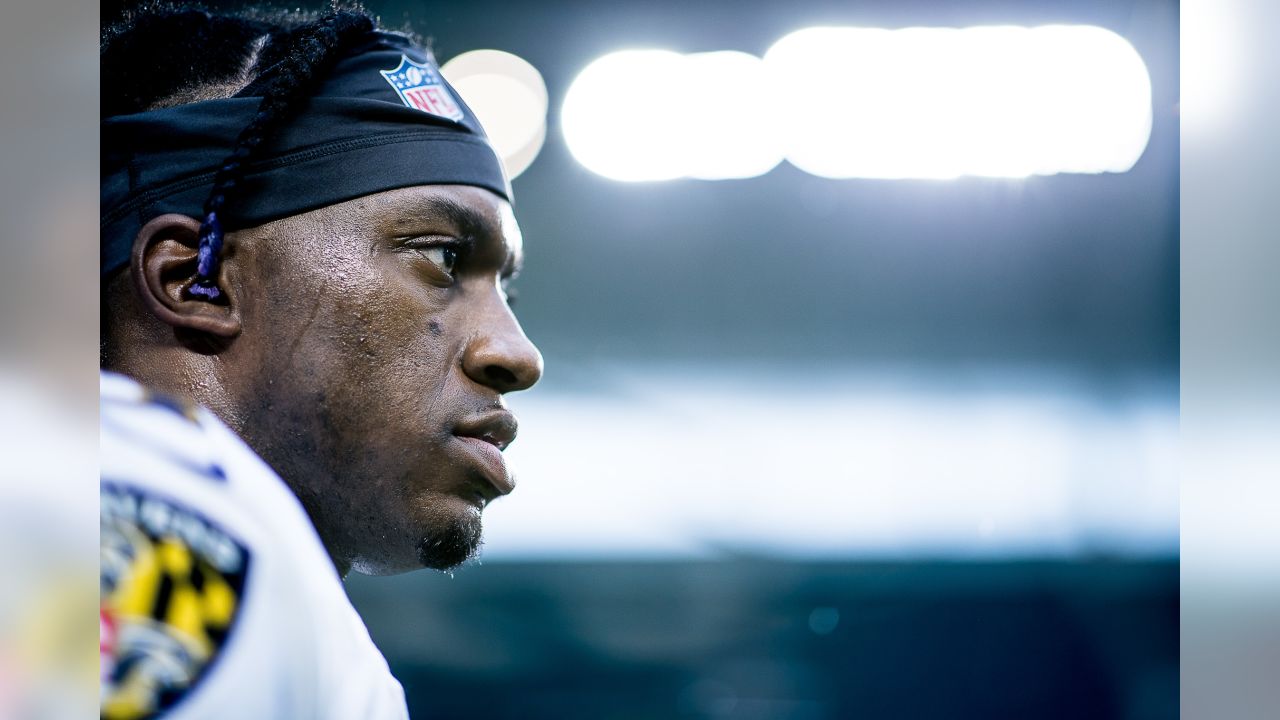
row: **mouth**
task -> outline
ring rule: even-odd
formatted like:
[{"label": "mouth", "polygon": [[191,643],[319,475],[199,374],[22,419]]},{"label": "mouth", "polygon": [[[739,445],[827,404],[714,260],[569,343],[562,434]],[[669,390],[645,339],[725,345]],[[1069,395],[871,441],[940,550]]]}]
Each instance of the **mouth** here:
[{"label": "mouth", "polygon": [[503,411],[461,423],[453,432],[454,439],[458,441],[459,448],[477,468],[488,482],[487,486],[480,489],[478,493],[481,508],[500,496],[508,494],[515,488],[515,482],[510,473],[502,453],[515,438],[517,429],[516,419],[510,413]]}]

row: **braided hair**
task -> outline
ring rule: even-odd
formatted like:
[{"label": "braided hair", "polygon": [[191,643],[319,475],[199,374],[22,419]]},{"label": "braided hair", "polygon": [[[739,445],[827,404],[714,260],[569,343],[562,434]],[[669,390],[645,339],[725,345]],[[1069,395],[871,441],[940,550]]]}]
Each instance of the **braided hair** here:
[{"label": "braided hair", "polygon": [[186,291],[192,296],[214,302],[225,300],[216,282],[223,241],[220,213],[234,194],[246,167],[258,149],[278,133],[341,56],[378,25],[375,19],[358,6],[335,6],[331,13],[319,16],[298,11],[286,12],[257,8],[235,13],[215,13],[192,5],[149,4],[124,14],[123,20],[104,31],[101,48],[102,82],[102,118],[229,96],[243,92],[262,97],[257,113],[239,135],[215,176],[213,187],[204,204],[197,253],[197,279]]}]

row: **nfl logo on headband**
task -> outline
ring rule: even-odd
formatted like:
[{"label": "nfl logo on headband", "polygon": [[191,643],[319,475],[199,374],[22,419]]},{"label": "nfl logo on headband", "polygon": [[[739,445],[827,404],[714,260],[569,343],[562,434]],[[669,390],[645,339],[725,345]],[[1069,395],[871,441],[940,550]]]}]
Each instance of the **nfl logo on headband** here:
[{"label": "nfl logo on headband", "polygon": [[395,69],[379,71],[393,88],[406,106],[457,122],[461,122],[464,116],[461,109],[445,85],[437,70],[428,64],[417,63],[402,54],[400,64]]}]

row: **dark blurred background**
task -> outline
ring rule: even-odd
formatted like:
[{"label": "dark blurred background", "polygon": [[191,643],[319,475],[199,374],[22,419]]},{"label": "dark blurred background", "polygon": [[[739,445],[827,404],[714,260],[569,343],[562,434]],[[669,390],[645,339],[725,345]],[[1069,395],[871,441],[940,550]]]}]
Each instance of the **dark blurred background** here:
[{"label": "dark blurred background", "polygon": [[405,689],[413,717],[473,718],[1177,718],[1178,714],[1178,564],[1173,560],[940,563],[805,562],[742,558],[699,562],[564,562],[486,563],[450,578],[419,573],[391,578],[355,578],[349,591]]},{"label": "dark blurred background", "polygon": [[[481,47],[513,52],[541,71],[550,97],[546,144],[514,186],[528,253],[516,311],[548,361],[544,381],[511,404],[522,417],[521,439],[510,452],[520,489],[487,512],[483,561],[452,573],[351,579],[348,590],[405,689],[414,717],[663,718],[1172,718],[1178,714],[1178,516],[1177,467],[1179,307],[1178,3],[1131,0],[739,2],[369,2],[389,26],[406,23],[430,38],[440,62]],[[946,180],[830,180],[783,163],[761,178],[624,183],[597,176],[574,160],[561,133],[559,110],[571,81],[594,58],[624,48],[764,53],[780,36],[810,26],[1060,25],[1104,26],[1128,40],[1146,65],[1152,85],[1152,128],[1146,150],[1129,172]]]}]

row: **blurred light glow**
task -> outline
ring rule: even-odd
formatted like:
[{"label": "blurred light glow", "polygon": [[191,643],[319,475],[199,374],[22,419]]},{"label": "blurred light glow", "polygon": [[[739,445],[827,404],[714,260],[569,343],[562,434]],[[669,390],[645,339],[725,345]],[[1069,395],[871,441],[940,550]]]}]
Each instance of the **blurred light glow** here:
[{"label": "blurred light glow", "polygon": [[1152,124],[1151,81],[1143,60],[1124,38],[1100,27],[1055,25],[1030,28],[1009,26],[887,29],[819,26],[793,32],[777,42],[762,59],[732,51],[685,54],[664,50],[629,50],[611,53],[589,64],[572,83],[564,100],[562,121],[566,142],[575,159],[597,174],[620,181],[747,178],[767,173],[784,157],[804,171],[830,178],[953,178],[966,175],[1012,177],[1061,173],[1125,172],[1135,164],[1147,146]]},{"label": "blurred light glow", "polygon": [[1226,117],[1238,112],[1242,58],[1247,40],[1240,31],[1238,2],[1227,0],[1214,0],[1210,2],[1189,2],[1182,5],[1180,29],[1182,58],[1180,66],[1181,93],[1179,105],[1183,131],[1194,134],[1218,130]]},{"label": "blurred light glow", "polygon": [[1091,26],[994,27],[881,29],[849,27],[817,27],[796,31],[779,40],[765,55],[769,86],[783,89],[799,130],[787,133],[786,158],[796,166],[815,175],[839,178],[952,178],[964,175],[1022,177],[1036,174],[1122,172],[1132,168],[1146,147],[1152,122],[1150,77],[1141,58],[1128,42],[1111,31]]},{"label": "blurred light glow", "polygon": [[463,53],[441,66],[441,72],[477,116],[506,167],[509,177],[514,178],[526,170],[536,157],[545,139],[548,95],[542,76],[534,66],[516,55],[498,50],[483,49]]},{"label": "blurred light glow", "polygon": [[573,81],[565,97],[562,114],[564,136],[571,153],[585,167],[608,178],[624,181],[670,180],[679,178],[722,179],[754,177],[768,172],[782,160],[781,135],[775,128],[779,117],[761,109],[768,104],[762,101],[764,69],[762,60],[746,53],[726,51],[684,55],[666,50],[627,50],[606,55],[589,64]]},{"label": "blurred light glow", "polygon": [[1168,557],[1178,549],[1177,397],[1168,387],[1130,388],[1107,395],[1083,393],[1071,376],[1018,377],[1009,371],[962,381],[850,371],[795,379],[730,367],[653,369],[593,367],[581,371],[612,390],[543,389],[511,400],[521,420],[521,439],[506,452],[521,482],[518,492],[485,510],[487,559],[660,557],[705,558],[744,552],[803,558],[1079,556],[1094,553]]}]

